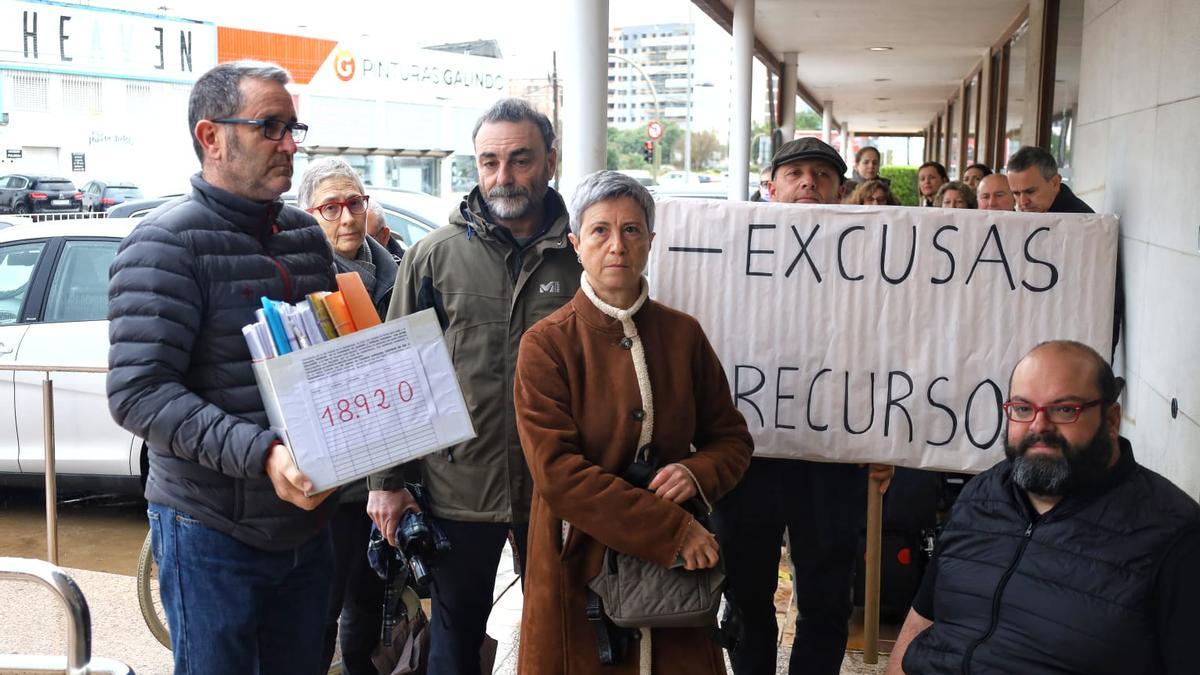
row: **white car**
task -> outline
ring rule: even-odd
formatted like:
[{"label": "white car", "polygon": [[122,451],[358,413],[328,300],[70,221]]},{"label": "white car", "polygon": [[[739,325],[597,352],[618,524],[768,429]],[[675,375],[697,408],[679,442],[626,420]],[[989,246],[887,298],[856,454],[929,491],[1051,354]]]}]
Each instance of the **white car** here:
[{"label": "white car", "polygon": [[[109,268],[122,240],[139,221],[132,219],[89,219],[20,224],[0,229],[0,365],[75,366],[106,367],[108,347],[107,294]],[[143,441],[117,425],[108,413],[104,373],[53,373],[56,471],[64,488],[77,481],[91,490],[139,491],[146,468]],[[0,482],[41,482],[44,473],[43,372],[0,371]]]}]

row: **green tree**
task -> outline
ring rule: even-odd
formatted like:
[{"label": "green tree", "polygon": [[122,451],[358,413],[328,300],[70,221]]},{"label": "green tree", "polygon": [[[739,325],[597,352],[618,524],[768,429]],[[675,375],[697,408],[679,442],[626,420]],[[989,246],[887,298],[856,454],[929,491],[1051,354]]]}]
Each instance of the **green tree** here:
[{"label": "green tree", "polygon": [[[691,159],[691,171],[700,171],[708,164],[720,158],[725,150],[724,146],[714,132],[710,131],[693,132],[692,136]],[[677,154],[681,159],[684,152],[684,139],[681,135],[673,149],[673,154]]]},{"label": "green tree", "polygon": [[822,116],[809,109],[796,112],[795,119],[795,128],[798,130],[806,130],[821,129],[823,122]]},{"label": "green tree", "polygon": [[887,178],[891,181],[890,188],[893,194],[902,205],[915,207],[918,203],[918,195],[916,183],[917,173],[917,167],[909,166],[882,166],[879,171],[880,176]]},{"label": "green tree", "polygon": [[[607,164],[610,169],[649,169],[652,165],[644,159],[644,143],[649,140],[644,126],[623,129],[609,126],[607,130]],[[654,144],[659,147],[660,164],[675,164],[677,155],[681,162],[682,153],[682,139],[685,132],[681,127],[673,122],[665,122],[664,127],[664,135]],[[678,145],[680,149],[678,154],[672,151]]]}]

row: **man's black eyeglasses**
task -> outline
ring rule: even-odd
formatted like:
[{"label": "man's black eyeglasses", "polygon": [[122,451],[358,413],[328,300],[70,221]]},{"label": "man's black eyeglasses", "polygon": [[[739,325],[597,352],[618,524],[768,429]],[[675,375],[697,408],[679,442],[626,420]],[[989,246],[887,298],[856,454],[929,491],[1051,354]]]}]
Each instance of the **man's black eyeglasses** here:
[{"label": "man's black eyeglasses", "polygon": [[285,134],[290,132],[293,141],[298,144],[303,142],[308,129],[308,125],[296,122],[285,122],[273,118],[257,119],[235,118],[222,118],[211,120],[215,123],[260,126],[264,135],[269,140],[278,141],[283,139]]}]

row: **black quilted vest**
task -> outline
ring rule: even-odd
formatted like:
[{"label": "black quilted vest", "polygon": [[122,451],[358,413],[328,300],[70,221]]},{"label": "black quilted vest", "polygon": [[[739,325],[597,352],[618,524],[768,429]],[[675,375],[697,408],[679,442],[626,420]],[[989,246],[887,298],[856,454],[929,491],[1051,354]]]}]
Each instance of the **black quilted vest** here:
[{"label": "black quilted vest", "polygon": [[1005,461],[974,478],[959,498],[941,535],[934,603],[934,625],[913,640],[902,662],[907,675],[934,673],[1060,673],[1132,675],[1157,672],[1153,595],[1157,569],[1169,547],[1185,528],[1200,522],[1200,505],[1160,475],[1137,464],[1127,441],[1121,438],[1122,454],[1108,484],[1094,494],[1067,497],[1039,519],[1011,480],[1011,462]]}]

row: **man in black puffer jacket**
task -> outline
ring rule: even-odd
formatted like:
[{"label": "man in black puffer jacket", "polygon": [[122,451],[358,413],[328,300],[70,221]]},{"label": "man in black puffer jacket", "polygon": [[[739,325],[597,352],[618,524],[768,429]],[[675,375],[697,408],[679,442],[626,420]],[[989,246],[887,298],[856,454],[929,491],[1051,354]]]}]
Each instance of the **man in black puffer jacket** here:
[{"label": "man in black puffer jacket", "polygon": [[193,193],[156,208],[125,240],[110,270],[108,398],[113,419],[148,442],[149,469],[145,492],[163,603],[168,619],[177,673],[314,673],[318,670],[332,563],[328,493],[305,497],[310,485],[267,422],[241,327],[253,321],[262,296],[295,303],[308,293],[334,288],[331,249],[312,217],[277,200],[292,182],[292,157],[307,128],[297,123],[286,72],[273,64],[238,62],[219,65],[196,80],[189,103],[189,122],[202,171],[191,179]]},{"label": "man in black puffer jacket", "polygon": [[1135,462],[1130,442],[1119,436],[1121,385],[1106,362],[1092,349],[1077,342],[1055,341],[1035,347],[1014,369],[1005,410],[1008,420],[1005,461],[974,478],[959,496],[938,541],[937,552],[893,650],[888,675],[1038,673],[1093,675],[1171,675],[1195,672],[1194,641],[1200,622],[1193,608],[1200,599],[1200,505],[1165,478]]}]

